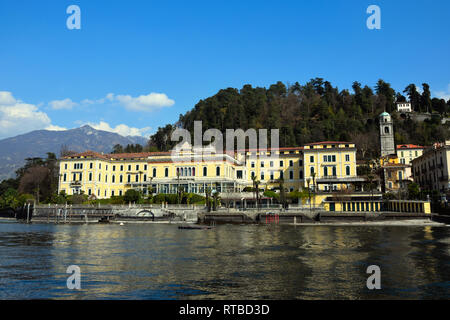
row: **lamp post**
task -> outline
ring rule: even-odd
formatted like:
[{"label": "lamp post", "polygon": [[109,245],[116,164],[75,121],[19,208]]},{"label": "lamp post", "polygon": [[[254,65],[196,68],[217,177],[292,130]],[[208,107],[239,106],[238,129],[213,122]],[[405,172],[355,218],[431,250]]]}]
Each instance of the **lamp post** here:
[{"label": "lamp post", "polygon": [[312,209],[311,206],[311,194],[310,185],[311,179],[309,178],[307,178],[308,193],[309,197],[310,213]]}]

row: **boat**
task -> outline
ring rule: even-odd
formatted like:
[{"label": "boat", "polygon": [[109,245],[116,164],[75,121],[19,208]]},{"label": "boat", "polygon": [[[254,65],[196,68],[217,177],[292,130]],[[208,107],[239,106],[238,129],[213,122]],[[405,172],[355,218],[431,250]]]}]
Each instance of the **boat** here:
[{"label": "boat", "polygon": [[110,221],[108,217],[107,216],[103,216],[102,218],[98,220],[98,223],[109,223]]},{"label": "boat", "polygon": [[196,225],[194,226],[178,226],[178,229],[193,230],[206,230],[213,229],[213,227],[209,226],[202,226]]}]

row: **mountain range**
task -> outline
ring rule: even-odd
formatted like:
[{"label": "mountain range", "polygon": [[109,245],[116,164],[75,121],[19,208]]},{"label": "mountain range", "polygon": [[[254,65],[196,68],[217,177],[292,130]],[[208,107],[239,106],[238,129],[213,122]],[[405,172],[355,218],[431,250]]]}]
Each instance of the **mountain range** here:
[{"label": "mountain range", "polygon": [[147,144],[147,139],[139,136],[129,136],[125,137],[115,133],[95,129],[88,125],[78,128],[62,131],[36,130],[28,133],[0,140],[0,180],[11,178],[15,176],[15,171],[24,165],[26,158],[37,157],[46,157],[46,152],[54,152],[58,158],[63,145],[69,150],[79,152],[90,150],[99,152],[110,153],[114,145],[119,144],[123,145],[124,147],[128,144],[140,144],[144,146]]}]

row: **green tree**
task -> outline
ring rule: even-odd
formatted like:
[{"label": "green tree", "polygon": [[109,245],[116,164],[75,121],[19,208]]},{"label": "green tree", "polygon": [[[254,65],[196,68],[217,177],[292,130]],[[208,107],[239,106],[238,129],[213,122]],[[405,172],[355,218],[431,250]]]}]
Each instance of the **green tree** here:
[{"label": "green tree", "polygon": [[141,198],[141,196],[140,192],[134,189],[130,189],[126,191],[124,195],[124,201],[127,203],[138,203]]}]

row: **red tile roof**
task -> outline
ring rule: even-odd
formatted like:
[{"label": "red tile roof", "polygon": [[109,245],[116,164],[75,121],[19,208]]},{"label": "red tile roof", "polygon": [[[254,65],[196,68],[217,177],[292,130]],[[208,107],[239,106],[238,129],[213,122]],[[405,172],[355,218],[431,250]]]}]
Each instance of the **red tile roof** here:
[{"label": "red tile roof", "polygon": [[397,145],[397,149],[423,149],[424,147],[419,145],[409,144],[399,144],[401,145]]},{"label": "red tile roof", "polygon": [[351,144],[351,142],[337,141],[323,141],[321,142],[317,142],[306,144],[307,145],[313,145],[330,144]]}]

